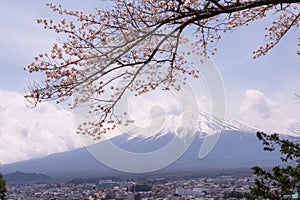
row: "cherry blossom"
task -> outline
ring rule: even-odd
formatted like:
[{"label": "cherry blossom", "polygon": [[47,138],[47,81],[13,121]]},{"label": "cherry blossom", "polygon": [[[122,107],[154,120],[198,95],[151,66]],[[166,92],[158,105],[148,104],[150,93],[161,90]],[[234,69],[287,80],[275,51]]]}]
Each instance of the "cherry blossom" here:
[{"label": "cherry blossom", "polygon": [[[290,29],[299,29],[300,9],[300,0],[176,0],[140,0],[130,1],[116,0],[113,7],[106,10],[96,9],[94,13],[87,13],[77,10],[68,10],[59,5],[47,3],[48,7],[61,16],[61,21],[50,19],[38,19],[37,23],[42,24],[45,29],[52,30],[59,34],[63,34],[65,39],[53,44],[52,49],[48,52],[37,55],[30,64],[23,68],[30,73],[39,73],[44,75],[45,79],[41,82],[33,82],[28,86],[29,92],[25,96],[33,106],[44,101],[54,101],[61,103],[70,97],[74,97],[74,103],[69,107],[73,108],[94,98],[94,103],[90,106],[91,111],[98,114],[97,120],[88,121],[78,126],[78,132],[90,135],[95,138],[115,128],[117,124],[121,123],[126,125],[134,122],[130,120],[125,121],[114,113],[114,108],[116,104],[127,90],[133,91],[137,96],[159,88],[167,91],[171,88],[180,89],[180,80],[185,80],[187,76],[199,78],[199,72],[190,66],[189,62],[183,58],[185,54],[197,53],[200,58],[205,59],[216,53],[218,42],[226,32],[253,22],[270,15],[275,19],[270,26],[265,29],[266,43],[253,52],[254,58],[264,55],[277,44]],[[184,36],[187,31],[193,33],[193,48],[188,52],[178,52],[179,46],[189,39]],[[125,84],[119,85],[120,80]],[[297,44],[300,45],[300,37]],[[299,50],[295,53],[300,54]]]}]

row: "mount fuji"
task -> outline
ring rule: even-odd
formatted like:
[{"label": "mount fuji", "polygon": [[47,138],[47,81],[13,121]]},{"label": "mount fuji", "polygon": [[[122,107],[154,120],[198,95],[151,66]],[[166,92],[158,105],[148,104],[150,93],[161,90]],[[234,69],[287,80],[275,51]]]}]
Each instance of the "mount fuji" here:
[{"label": "mount fuji", "polygon": [[[200,113],[201,116],[198,130],[193,133],[193,139],[184,153],[172,163],[166,167],[155,172],[156,173],[169,173],[202,172],[218,170],[227,170],[251,169],[252,166],[257,165],[266,167],[270,167],[280,163],[280,151],[270,152],[263,151],[262,143],[256,137],[256,130],[237,121],[227,119],[222,123],[209,115],[204,113]],[[90,152],[91,145],[87,147],[76,149],[71,151],[49,155],[44,157],[0,166],[0,171],[5,174],[17,171],[32,173],[42,173],[52,177],[67,177],[71,178],[76,177],[107,176],[127,174],[111,168],[105,165],[95,158]],[[178,136],[174,131],[165,130],[163,134],[159,133],[153,136],[144,138],[134,137],[127,134],[121,134],[110,139],[110,141],[119,148],[131,153],[141,154],[158,150],[162,148]],[[209,133],[216,127],[221,128],[218,139],[213,147],[204,158],[199,159],[199,151],[205,140],[209,140],[216,136]],[[126,158],[122,158],[118,164],[121,166],[126,162]],[[101,146],[103,141],[96,144]]]}]

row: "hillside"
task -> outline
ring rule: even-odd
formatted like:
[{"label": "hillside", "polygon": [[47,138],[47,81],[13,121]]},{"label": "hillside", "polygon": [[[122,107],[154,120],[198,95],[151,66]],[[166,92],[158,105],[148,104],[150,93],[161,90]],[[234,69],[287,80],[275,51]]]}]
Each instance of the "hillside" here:
[{"label": "hillside", "polygon": [[46,183],[51,181],[52,179],[48,176],[44,174],[32,173],[26,173],[18,171],[11,173],[9,173],[4,175],[4,179],[10,184],[17,183]]}]

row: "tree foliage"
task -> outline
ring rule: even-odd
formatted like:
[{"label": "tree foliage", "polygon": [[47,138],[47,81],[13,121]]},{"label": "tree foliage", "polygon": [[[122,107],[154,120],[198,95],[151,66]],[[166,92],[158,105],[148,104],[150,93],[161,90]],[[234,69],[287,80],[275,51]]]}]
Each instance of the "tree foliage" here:
[{"label": "tree foliage", "polygon": [[262,132],[258,132],[257,135],[258,139],[262,141],[264,145],[264,150],[269,151],[274,151],[276,147],[279,147],[282,155],[281,158],[282,162],[288,164],[283,167],[275,166],[271,171],[267,171],[258,166],[253,167],[253,172],[257,177],[255,180],[255,185],[247,195],[247,199],[255,199],[259,198],[268,199],[282,199],[286,195],[290,195],[296,192],[300,193],[300,146],[298,142],[279,138],[279,135],[277,134],[268,135]]},{"label": "tree foliage", "polygon": [[6,182],[3,178],[2,174],[0,174],[0,199],[3,200],[5,199],[7,190],[6,187]]},{"label": "tree foliage", "polygon": [[225,199],[230,198],[235,198],[240,199],[244,197],[242,192],[237,191],[233,190],[235,191],[226,192],[224,195],[224,197]]},{"label": "tree foliage", "polygon": [[[28,65],[24,69],[31,73],[36,72],[44,75],[45,79],[41,82],[32,82],[29,86],[29,91],[25,96],[32,106],[36,106],[39,102],[53,100],[60,103],[73,96],[75,101],[70,107],[75,107],[92,99],[96,102],[89,106],[91,111],[97,113],[97,120],[84,123],[78,128],[79,132],[87,134],[96,138],[103,133],[115,128],[117,123],[127,124],[132,122],[122,120],[122,116],[127,114],[117,115],[114,111],[115,106],[127,90],[133,91],[137,96],[159,88],[166,90],[171,88],[178,89],[187,76],[199,77],[200,71],[194,69],[184,56],[191,53],[199,55],[201,61],[216,53],[217,49],[216,45],[225,32],[233,30],[238,27],[246,26],[251,22],[272,15],[273,21],[266,29],[266,43],[253,52],[254,58],[265,54],[276,45],[289,30],[299,28],[300,12],[299,14],[300,0],[173,0],[169,1],[161,0],[137,0],[133,1],[121,0],[116,0],[113,7],[106,10],[96,9],[94,13],[87,14],[77,10],[73,11],[64,8],[60,5],[47,4],[52,10],[62,16],[61,21],[56,22],[52,19],[38,19],[37,22],[43,25],[45,29],[49,29],[61,34],[67,39],[54,43],[51,51],[47,53],[42,53],[35,57],[33,62]],[[188,32],[194,48],[187,52],[179,52],[179,47],[189,39],[184,35]]]}]

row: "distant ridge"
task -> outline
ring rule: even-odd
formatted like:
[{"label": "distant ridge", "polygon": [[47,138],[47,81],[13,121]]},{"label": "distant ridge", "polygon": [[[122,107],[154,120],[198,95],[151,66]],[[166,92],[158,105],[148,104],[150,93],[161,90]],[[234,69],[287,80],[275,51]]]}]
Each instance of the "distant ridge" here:
[{"label": "distant ridge", "polygon": [[44,174],[34,173],[28,173],[17,171],[12,173],[6,174],[5,173],[4,178],[7,182],[8,183],[12,184],[15,183],[46,183],[52,181],[52,179],[48,176]]}]

